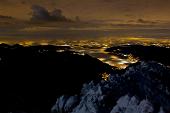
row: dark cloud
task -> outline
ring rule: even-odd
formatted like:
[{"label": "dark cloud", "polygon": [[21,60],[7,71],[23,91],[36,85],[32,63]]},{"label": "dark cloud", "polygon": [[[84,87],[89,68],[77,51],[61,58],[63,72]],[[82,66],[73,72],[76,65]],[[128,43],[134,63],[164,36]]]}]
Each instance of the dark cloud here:
[{"label": "dark cloud", "polygon": [[51,13],[50,11],[50,18],[51,16],[52,20],[61,21],[68,21],[70,19],[68,19],[62,14],[62,10],[58,9],[54,9]]},{"label": "dark cloud", "polygon": [[13,17],[9,16],[0,15],[0,19],[13,19]]},{"label": "dark cloud", "polygon": [[31,20],[38,21],[36,20],[41,21],[66,21],[70,20],[68,19],[62,14],[62,10],[58,9],[55,9],[51,12],[50,12],[44,7],[37,5],[33,5],[32,8],[32,16]]},{"label": "dark cloud", "polygon": [[48,10],[45,8],[37,5],[33,5],[32,8],[32,18],[30,19],[35,20],[49,20],[50,18],[50,16]]},{"label": "dark cloud", "polygon": [[137,23],[146,24],[156,24],[158,23],[154,21],[150,21],[142,19],[138,19],[137,22]]}]

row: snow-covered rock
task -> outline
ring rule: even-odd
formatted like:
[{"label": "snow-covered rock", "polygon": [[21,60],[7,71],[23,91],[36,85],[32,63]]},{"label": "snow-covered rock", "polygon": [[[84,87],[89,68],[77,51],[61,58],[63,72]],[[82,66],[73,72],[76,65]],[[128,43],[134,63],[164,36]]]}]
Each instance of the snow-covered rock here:
[{"label": "snow-covered rock", "polygon": [[[75,98],[76,99],[72,98],[70,103],[70,99],[67,98],[62,96],[57,100],[56,105],[53,106],[52,111],[56,111],[56,113],[169,113],[170,109],[170,96],[169,92],[170,86],[169,79],[170,81],[170,70],[166,67],[156,62],[150,61],[152,62],[140,62],[129,67],[123,72],[115,74],[110,74],[108,81],[103,81],[103,80],[97,83],[93,82],[93,81],[89,83],[84,84],[80,95]],[[69,103],[69,105],[68,105],[64,103]]]},{"label": "snow-covered rock", "polygon": [[159,113],[165,113],[162,107],[160,107],[160,109]]},{"label": "snow-covered rock", "polygon": [[153,113],[153,107],[151,103],[147,100],[142,100],[140,103],[139,101],[135,96],[131,97],[127,95],[126,95],[122,97],[117,101],[117,105],[113,107],[112,111],[109,113]]},{"label": "snow-covered rock", "polygon": [[56,104],[52,107],[51,111],[53,112],[51,113],[64,113],[71,112],[73,108],[77,105],[78,101],[78,97],[76,96],[69,96],[71,97],[65,96],[61,96],[61,97],[57,99]]},{"label": "snow-covered rock", "polygon": [[[104,97],[104,96],[101,86],[98,84],[97,83],[96,87],[92,81],[88,87],[88,85],[84,85],[84,89],[83,87],[82,92],[83,97],[82,95],[79,105],[74,109],[73,108],[73,112],[71,113],[99,113],[100,111],[100,105]],[[91,86],[93,87],[90,87]]]}]

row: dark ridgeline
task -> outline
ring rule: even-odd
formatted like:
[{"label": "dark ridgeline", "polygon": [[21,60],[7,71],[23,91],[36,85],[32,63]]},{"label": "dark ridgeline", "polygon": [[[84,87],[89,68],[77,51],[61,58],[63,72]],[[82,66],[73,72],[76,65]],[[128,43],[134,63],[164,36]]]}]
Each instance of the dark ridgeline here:
[{"label": "dark ridgeline", "polygon": [[121,57],[125,57],[122,55],[127,54],[131,54],[135,57],[137,57],[140,59],[138,60],[151,61],[156,61],[169,66],[170,64],[170,48],[155,46],[151,46],[135,45],[125,45],[121,46],[117,46],[106,49],[106,51],[112,53],[110,54],[115,54]]},{"label": "dark ridgeline", "polygon": [[[80,92],[83,83],[85,83],[95,79],[95,80],[100,79],[99,74],[106,72],[110,72],[113,68],[108,65],[103,63],[98,60],[87,55],[79,55],[74,52],[69,51],[69,47],[60,47],[48,45],[49,46],[36,46],[24,47],[20,45],[15,45],[11,46],[4,44],[0,44],[0,62],[1,80],[1,89],[2,87],[1,93],[6,95],[1,97],[7,104],[7,112],[14,111],[37,112],[35,113],[42,112],[49,112],[52,106],[55,102],[58,96],[60,96],[63,94],[72,95]],[[56,50],[65,50],[65,52],[56,52]]]}]

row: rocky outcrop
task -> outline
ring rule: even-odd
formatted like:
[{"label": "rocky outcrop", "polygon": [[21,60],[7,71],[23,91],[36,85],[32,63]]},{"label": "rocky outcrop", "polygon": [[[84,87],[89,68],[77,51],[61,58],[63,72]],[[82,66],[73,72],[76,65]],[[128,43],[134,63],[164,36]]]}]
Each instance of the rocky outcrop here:
[{"label": "rocky outcrop", "polygon": [[[170,69],[165,66],[156,62],[149,61],[151,62],[140,62],[136,64],[132,65],[125,70],[124,72],[115,74],[111,74],[108,80],[108,81],[101,80],[101,81],[97,83],[93,82],[93,81],[88,84],[84,84],[80,95],[79,96],[79,103],[69,112],[64,111],[55,113],[162,113],[169,113],[170,109],[170,85],[168,82],[170,79]],[[55,108],[58,109],[63,109],[63,107],[59,108]],[[54,106],[52,110],[53,112],[54,110]],[[55,111],[59,111],[61,110],[57,110]]]}]

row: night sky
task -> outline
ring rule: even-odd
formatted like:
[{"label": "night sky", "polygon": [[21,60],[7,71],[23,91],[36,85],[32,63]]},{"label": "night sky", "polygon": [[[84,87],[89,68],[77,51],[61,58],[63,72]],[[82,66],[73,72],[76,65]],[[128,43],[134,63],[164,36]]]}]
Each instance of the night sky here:
[{"label": "night sky", "polygon": [[170,0],[0,0],[0,15],[3,15],[12,16],[16,18],[25,19],[29,19],[31,15],[31,6],[34,5],[39,5],[44,7],[48,9],[49,11],[54,9],[55,8],[60,9],[63,11],[64,15],[70,18],[75,18],[73,17],[78,16],[83,20],[88,20],[99,19],[97,20],[103,19],[107,20],[108,19],[121,19],[130,20],[142,18],[142,19],[153,20],[169,20],[170,18],[170,13],[169,15],[170,9]]}]

